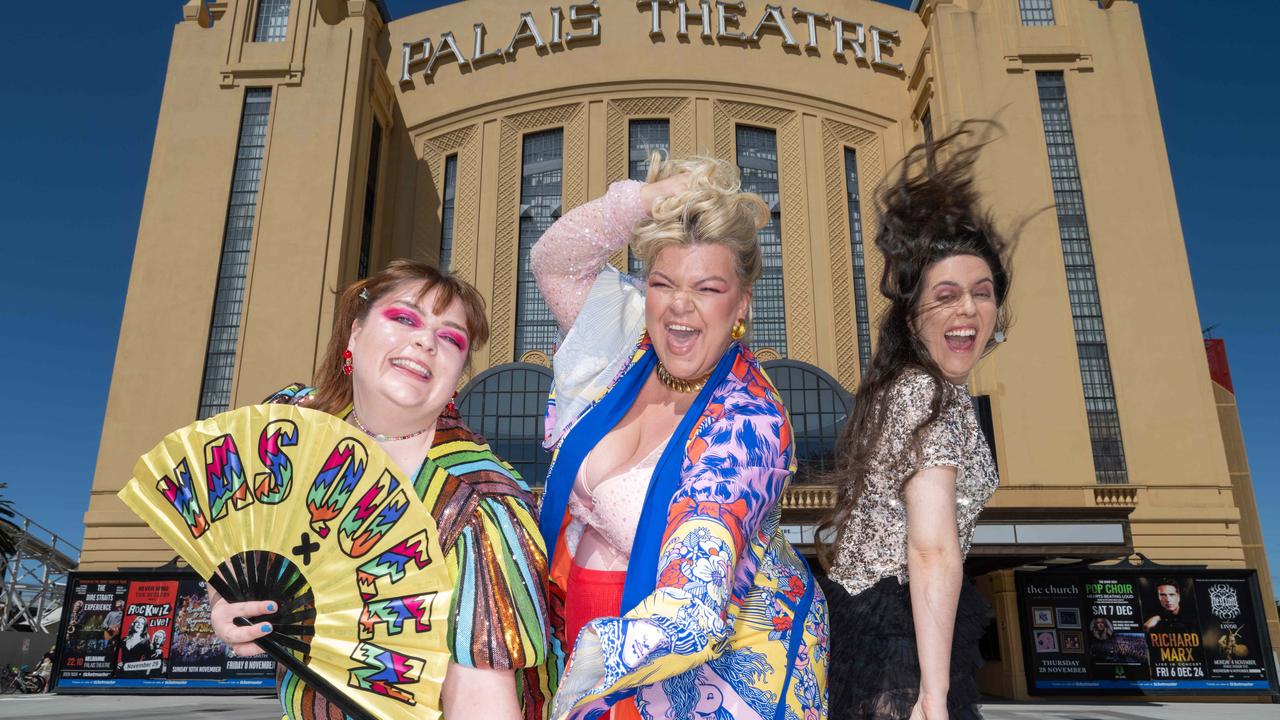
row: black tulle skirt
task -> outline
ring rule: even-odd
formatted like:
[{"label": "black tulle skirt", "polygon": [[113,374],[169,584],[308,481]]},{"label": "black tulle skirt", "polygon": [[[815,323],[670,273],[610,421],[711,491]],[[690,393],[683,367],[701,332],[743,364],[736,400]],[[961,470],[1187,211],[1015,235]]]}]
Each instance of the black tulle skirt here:
[{"label": "black tulle skirt", "polygon": [[[819,582],[828,600],[831,620],[831,655],[828,674],[830,720],[897,720],[908,718],[918,698],[920,675],[909,586],[899,584],[896,578],[885,578],[871,588],[855,596],[825,577],[819,577]],[[976,673],[982,663],[978,642],[994,615],[991,607],[970,582],[964,581],[959,597],[950,668],[951,678],[948,700],[949,720],[981,720]]]}]

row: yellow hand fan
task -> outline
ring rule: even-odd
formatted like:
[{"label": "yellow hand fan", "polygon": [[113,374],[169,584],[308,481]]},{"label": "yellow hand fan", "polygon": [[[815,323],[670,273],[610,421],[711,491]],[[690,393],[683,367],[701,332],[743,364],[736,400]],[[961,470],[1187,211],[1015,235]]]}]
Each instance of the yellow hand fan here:
[{"label": "yellow hand fan", "polygon": [[452,584],[444,559],[435,522],[388,455],[372,439],[330,414],[286,405],[272,404],[240,408],[174,431],[140,459],[120,497],[228,601],[274,600],[279,611],[251,622],[271,622],[273,632],[258,642],[268,653],[353,718],[406,719],[438,718],[441,687],[450,658],[447,641]]}]

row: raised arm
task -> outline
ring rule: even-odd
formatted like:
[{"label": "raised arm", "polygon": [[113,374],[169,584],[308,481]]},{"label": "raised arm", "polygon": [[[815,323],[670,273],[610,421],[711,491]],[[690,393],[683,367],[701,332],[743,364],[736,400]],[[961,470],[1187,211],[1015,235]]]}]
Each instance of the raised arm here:
[{"label": "raised arm", "polygon": [[531,267],[542,295],[562,330],[568,330],[576,319],[595,279],[611,255],[627,244],[634,226],[648,216],[649,205],[642,196],[643,182],[621,181],[612,184],[606,194],[566,213],[549,228],[531,249]]},{"label": "raised arm", "polygon": [[544,233],[531,250],[531,266],[541,293],[561,328],[566,331],[573,325],[597,276],[612,254],[627,244],[636,225],[648,217],[656,204],[668,199],[680,202],[679,196],[689,190],[689,175],[681,173],[649,184],[632,181],[613,182],[606,194],[566,213]]}]

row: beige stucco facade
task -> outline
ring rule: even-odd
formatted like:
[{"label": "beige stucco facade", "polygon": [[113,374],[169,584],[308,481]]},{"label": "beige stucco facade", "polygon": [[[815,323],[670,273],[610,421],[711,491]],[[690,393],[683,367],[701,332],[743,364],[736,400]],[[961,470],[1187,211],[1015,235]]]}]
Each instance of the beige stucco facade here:
[{"label": "beige stucco facade", "polygon": [[[882,265],[874,247],[874,192],[908,148],[921,141],[926,110],[936,135],[965,118],[997,118],[1006,132],[980,159],[980,186],[1000,221],[1010,228],[1027,219],[1016,250],[1011,340],[979,367],[970,390],[990,397],[1002,485],[991,507],[1012,517],[1023,510],[1124,519],[1132,548],[1161,563],[1265,569],[1250,491],[1241,495],[1242,448],[1231,465],[1200,337],[1200,326],[1139,15],[1134,1],[1054,0],[1055,26],[1023,27],[1014,2],[926,0],[915,13],[868,0],[809,0],[796,13],[745,0],[735,30],[759,39],[733,39],[734,23],[717,2],[681,36],[675,3],[517,4],[501,0],[467,0],[388,22],[375,3],[356,0],[293,0],[283,42],[252,42],[255,1],[191,1],[176,25],[86,528],[83,569],[159,565],[174,557],[116,498],[136,458],[167,432],[195,420],[245,89],[272,89],[230,404],[252,404],[283,384],[312,377],[330,325],[335,290],[357,277],[374,122],[383,129],[368,260],[375,269],[393,257],[439,258],[444,158],[458,157],[451,266],[488,298],[494,340],[474,358],[475,372],[514,361],[521,141],[526,132],[563,127],[563,207],[578,206],[627,174],[629,119],[667,118],[671,152],[734,157],[734,127],[742,123],[776,130],[789,358],[818,367],[853,392],[860,377],[843,150],[857,151],[871,316],[883,305],[874,291]],[[1095,476],[1035,72],[1064,71],[1130,482],[1103,486]],[[1026,695],[1010,571],[1003,568],[978,579],[1000,612],[1001,659],[983,670],[986,691],[1015,698]],[[830,502],[829,490],[811,486],[794,491],[789,501],[796,517]],[[480,22],[487,53],[516,41],[505,55],[472,62]],[[842,20],[844,52],[836,55],[835,18]],[[422,55],[424,37],[439,56]]]}]

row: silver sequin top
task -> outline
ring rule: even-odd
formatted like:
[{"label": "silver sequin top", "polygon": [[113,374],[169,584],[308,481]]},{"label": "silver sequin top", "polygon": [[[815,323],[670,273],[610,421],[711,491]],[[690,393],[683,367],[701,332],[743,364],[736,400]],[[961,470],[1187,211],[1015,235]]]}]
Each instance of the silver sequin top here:
[{"label": "silver sequin top", "polygon": [[884,577],[895,577],[904,584],[908,579],[906,509],[902,497],[903,484],[921,469],[940,466],[956,467],[956,517],[962,557],[968,554],[977,517],[999,483],[998,474],[965,387],[945,383],[943,406],[937,419],[919,435],[919,450],[911,450],[910,435],[929,415],[934,379],[921,370],[905,370],[887,393],[887,411],[881,438],[871,460],[865,488],[849,520],[829,576],[854,595],[868,589]]}]

